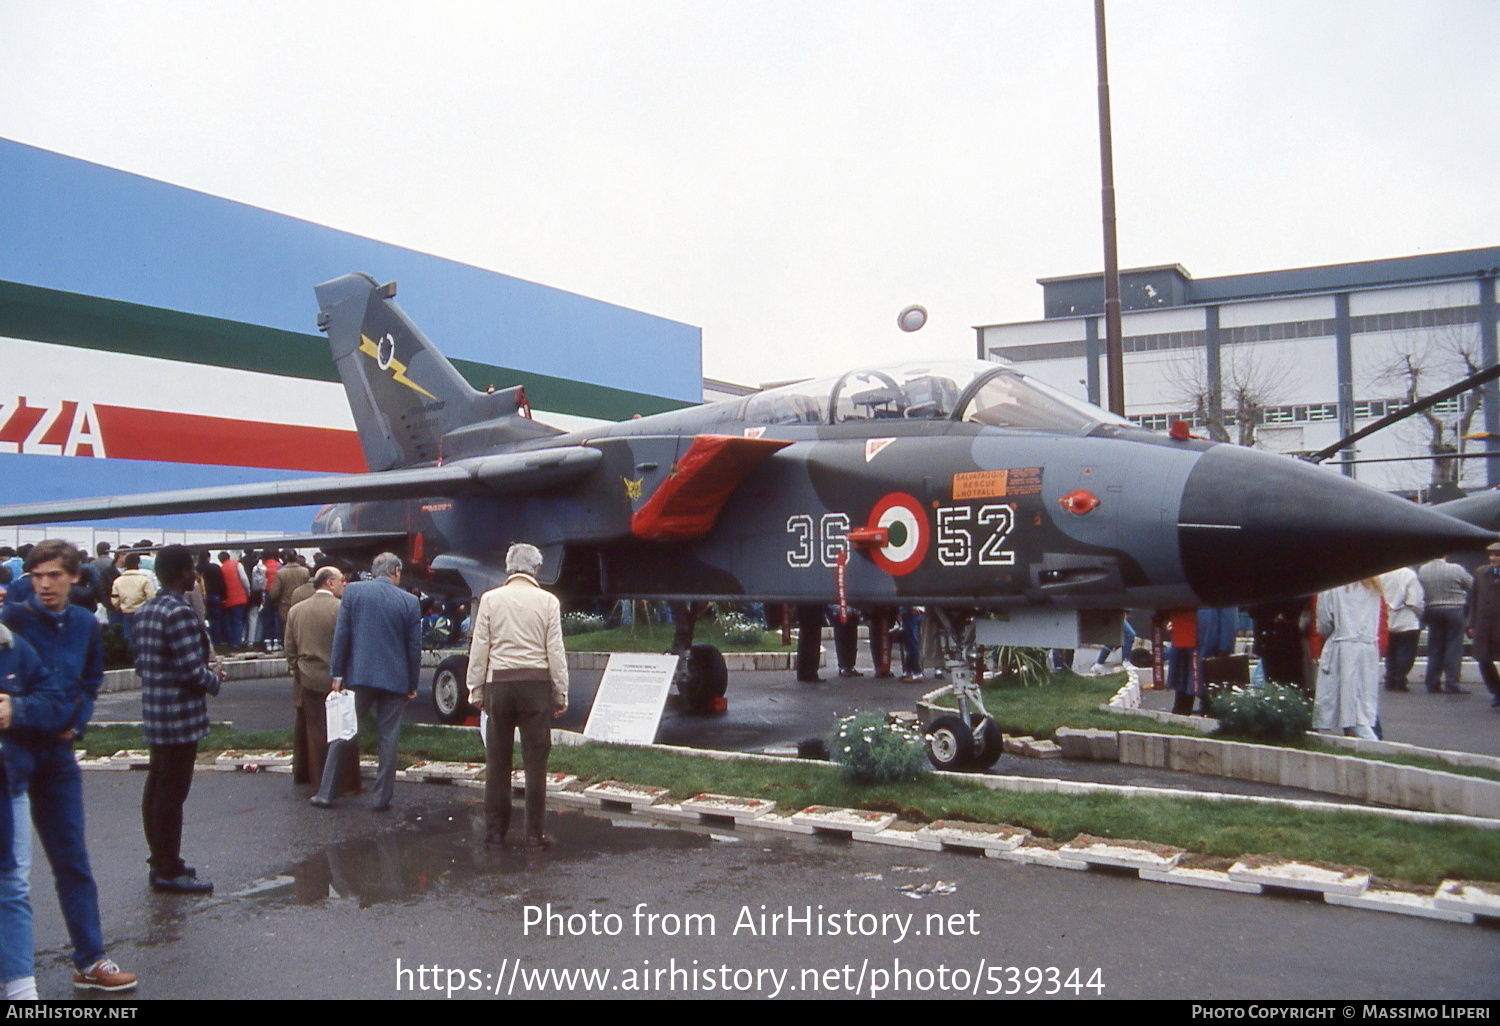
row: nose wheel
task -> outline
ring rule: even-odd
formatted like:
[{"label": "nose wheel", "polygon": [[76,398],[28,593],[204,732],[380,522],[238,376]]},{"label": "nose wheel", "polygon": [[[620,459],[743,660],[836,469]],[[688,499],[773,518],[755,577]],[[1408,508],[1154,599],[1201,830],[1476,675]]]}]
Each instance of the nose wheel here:
[{"label": "nose wheel", "polygon": [[960,715],[952,714],[939,715],[926,727],[929,738],[929,759],[936,769],[956,771],[982,771],[993,765],[1002,752],[1002,736],[997,724],[989,716],[971,713],[971,722],[966,724]]},{"label": "nose wheel", "polygon": [[[918,706],[929,742],[929,759],[936,769],[954,771],[985,771],[996,762],[1003,750],[1002,732],[984,707],[977,672],[983,664],[976,654],[972,624],[958,629],[942,610],[933,609],[928,612],[937,619],[944,642],[946,670],[951,683],[923,697]],[[932,704],[938,697],[950,693],[956,701],[956,708]]]}]

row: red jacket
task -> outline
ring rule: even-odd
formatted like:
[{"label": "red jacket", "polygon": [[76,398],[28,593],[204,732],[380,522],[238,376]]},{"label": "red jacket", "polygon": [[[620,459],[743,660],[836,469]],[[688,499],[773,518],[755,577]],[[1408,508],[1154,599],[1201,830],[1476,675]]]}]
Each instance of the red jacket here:
[{"label": "red jacket", "polygon": [[224,577],[225,592],[224,607],[229,608],[248,604],[249,598],[241,576],[242,572],[239,564],[236,560],[230,559],[221,562],[220,567]]}]

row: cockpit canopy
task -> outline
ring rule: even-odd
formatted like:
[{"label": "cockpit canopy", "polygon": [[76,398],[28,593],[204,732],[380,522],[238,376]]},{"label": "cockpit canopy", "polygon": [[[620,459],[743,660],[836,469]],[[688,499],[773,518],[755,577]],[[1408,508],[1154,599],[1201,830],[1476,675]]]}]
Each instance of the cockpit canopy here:
[{"label": "cockpit canopy", "polygon": [[797,383],[755,394],[746,401],[743,418],[751,423],[824,425],[877,420],[959,420],[1021,430],[1080,433],[1100,423],[1128,424],[1124,419],[1070,396],[1005,364],[974,360],[903,363],[855,370],[840,376]]}]

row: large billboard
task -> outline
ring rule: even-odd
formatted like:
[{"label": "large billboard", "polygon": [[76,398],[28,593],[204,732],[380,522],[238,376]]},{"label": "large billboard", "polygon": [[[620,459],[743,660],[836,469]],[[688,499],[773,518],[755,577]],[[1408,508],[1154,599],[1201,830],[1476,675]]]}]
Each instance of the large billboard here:
[{"label": "large billboard", "polygon": [[[696,327],[0,139],[0,474],[6,502],[207,485],[366,469],[324,338],[316,332],[313,285],[356,269],[399,284],[401,304],[476,387],[525,384],[537,418],[564,427],[655,412],[696,402],[701,395],[701,334]],[[168,526],[275,532],[306,530],[313,510],[305,508],[111,522],[110,527],[150,529]]]}]

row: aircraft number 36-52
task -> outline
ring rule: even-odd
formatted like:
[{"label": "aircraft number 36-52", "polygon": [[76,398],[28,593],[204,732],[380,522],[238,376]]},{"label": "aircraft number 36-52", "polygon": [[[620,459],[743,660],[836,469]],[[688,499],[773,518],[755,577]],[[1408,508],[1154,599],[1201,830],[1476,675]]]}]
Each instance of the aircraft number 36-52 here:
[{"label": "aircraft number 36-52", "polygon": [[[999,503],[977,505],[961,504],[935,507],[935,555],[943,567],[990,566],[1014,566],[1015,550],[1006,546],[1016,523],[1014,505]],[[878,566],[895,576],[907,573],[919,566],[929,547],[930,527],[919,505],[913,502],[880,503],[870,518],[871,525],[887,529],[887,544],[871,551]],[[852,518],[845,512],[828,512],[815,519],[811,514],[794,514],[786,520],[786,532],[791,538],[785,561],[792,568],[835,567],[840,552],[847,551]]]}]

